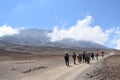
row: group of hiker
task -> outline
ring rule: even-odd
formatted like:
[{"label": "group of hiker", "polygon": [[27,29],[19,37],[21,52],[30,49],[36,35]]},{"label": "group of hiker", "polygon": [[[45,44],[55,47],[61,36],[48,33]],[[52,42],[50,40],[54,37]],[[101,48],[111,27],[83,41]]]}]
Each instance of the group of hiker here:
[{"label": "group of hiker", "polygon": [[[100,55],[99,53],[93,54],[95,53],[89,53],[85,52],[79,53],[76,54],[75,50],[72,55],[74,65],[75,63],[76,65],[76,60],[78,60],[78,63],[85,63],[89,64],[90,62],[90,60],[94,60],[94,58],[95,56],[97,61],[98,60]],[[66,52],[64,56],[66,66],[69,66],[69,59],[70,61],[69,57],[70,59],[68,52]],[[104,57],[104,52],[101,52],[101,56]]]}]

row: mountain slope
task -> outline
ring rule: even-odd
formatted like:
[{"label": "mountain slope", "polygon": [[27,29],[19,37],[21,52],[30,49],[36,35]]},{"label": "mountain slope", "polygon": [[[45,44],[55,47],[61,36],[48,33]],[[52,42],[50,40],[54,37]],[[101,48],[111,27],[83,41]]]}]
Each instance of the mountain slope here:
[{"label": "mountain slope", "polygon": [[31,29],[27,29],[25,30],[21,30],[20,33],[10,36],[5,36],[0,38],[0,42],[3,43],[9,44],[22,45],[32,46],[45,47],[51,47],[66,48],[75,48],[79,49],[84,48],[88,48],[92,49],[90,48],[94,49],[92,48],[99,49],[107,49],[107,48],[99,44],[93,42],[87,41],[76,41],[72,39],[64,39],[60,41],[55,42],[51,42],[50,39],[51,38],[46,35],[51,32],[53,31],[47,30]]}]

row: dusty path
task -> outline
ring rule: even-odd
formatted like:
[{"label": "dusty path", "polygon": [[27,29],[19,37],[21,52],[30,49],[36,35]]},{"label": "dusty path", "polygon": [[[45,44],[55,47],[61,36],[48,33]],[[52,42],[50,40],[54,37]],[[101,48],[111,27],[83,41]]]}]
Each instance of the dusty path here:
[{"label": "dusty path", "polygon": [[32,76],[21,79],[24,80],[73,80],[75,77],[76,76],[81,72],[86,69],[89,65],[87,64],[83,64],[81,65],[70,65],[73,67],[69,67],[63,66],[59,67],[52,70],[50,70],[41,74],[42,73],[38,73],[36,76],[36,74]]},{"label": "dusty path", "polygon": [[[79,74],[86,70],[91,66],[96,64],[102,59],[104,59],[102,58],[98,59],[100,60],[94,60],[90,62],[92,63],[88,64],[86,64],[84,63],[75,65],[71,64],[70,66],[72,67],[67,67],[64,65],[62,65],[53,69],[45,71],[46,72],[40,73],[39,71],[35,73],[25,77],[19,80],[75,80],[76,78],[76,76],[77,78]],[[113,53],[113,52],[109,54],[111,55],[115,54]],[[110,55],[108,55],[104,57],[105,58],[106,57]]]}]

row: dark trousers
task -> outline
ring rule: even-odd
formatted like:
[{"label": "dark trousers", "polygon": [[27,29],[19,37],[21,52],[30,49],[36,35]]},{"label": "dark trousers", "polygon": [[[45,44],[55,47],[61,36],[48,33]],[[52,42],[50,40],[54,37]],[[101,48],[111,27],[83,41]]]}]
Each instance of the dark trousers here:
[{"label": "dark trousers", "polygon": [[66,66],[69,66],[69,61],[65,61]]},{"label": "dark trousers", "polygon": [[73,59],[74,63],[75,65],[76,63],[76,59]]}]

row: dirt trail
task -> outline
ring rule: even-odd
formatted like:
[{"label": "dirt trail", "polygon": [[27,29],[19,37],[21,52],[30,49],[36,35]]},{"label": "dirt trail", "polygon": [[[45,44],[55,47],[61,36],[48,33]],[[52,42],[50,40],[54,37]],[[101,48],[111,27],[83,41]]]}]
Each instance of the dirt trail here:
[{"label": "dirt trail", "polygon": [[[87,69],[92,65],[95,65],[96,63],[97,62],[102,59],[104,59],[102,58],[98,59],[100,60],[94,60],[90,62],[92,63],[88,64],[83,63],[81,64],[76,64],[78,65],[71,64],[70,67],[66,67],[65,65],[62,65],[53,69],[48,70],[42,73],[38,71],[36,74],[32,74],[21,79],[19,80],[75,80],[76,77],[81,73]],[[111,55],[115,54],[113,53],[113,52],[109,54]],[[108,55],[104,57],[105,58],[106,57],[110,55]]]},{"label": "dirt trail", "polygon": [[34,74],[31,76],[26,77],[20,80],[73,80],[75,77],[76,76],[81,72],[90,66],[91,65],[85,64],[81,64],[79,65],[71,65],[71,67],[61,66],[57,68],[50,70],[47,71],[43,73],[39,73],[34,75]]}]

